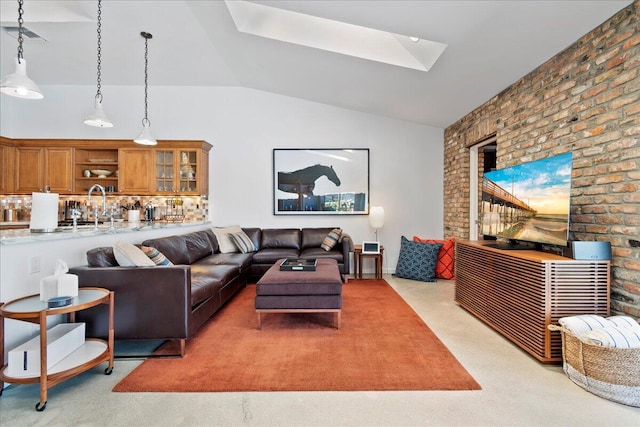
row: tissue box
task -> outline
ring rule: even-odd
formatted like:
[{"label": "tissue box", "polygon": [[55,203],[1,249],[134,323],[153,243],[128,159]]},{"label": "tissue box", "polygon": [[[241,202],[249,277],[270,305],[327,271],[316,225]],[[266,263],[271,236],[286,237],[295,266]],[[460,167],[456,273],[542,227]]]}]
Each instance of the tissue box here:
[{"label": "tissue box", "polygon": [[[82,345],[85,340],[85,323],[66,323],[57,325],[47,331],[47,368],[48,370],[54,366]],[[40,375],[40,337],[38,336],[22,344],[8,352],[8,366],[5,374],[12,377],[30,377]]]},{"label": "tissue box", "polygon": [[78,296],[78,276],[71,274],[63,274],[59,275],[55,275],[44,277],[40,282],[40,301],[47,301],[52,298],[60,296],[69,296],[73,297]]}]

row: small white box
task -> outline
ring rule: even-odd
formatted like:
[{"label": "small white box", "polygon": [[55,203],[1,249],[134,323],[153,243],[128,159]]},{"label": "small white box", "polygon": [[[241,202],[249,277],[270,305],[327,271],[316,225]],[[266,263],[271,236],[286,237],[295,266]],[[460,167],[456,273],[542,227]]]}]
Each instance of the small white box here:
[{"label": "small white box", "polygon": [[[85,340],[85,323],[65,323],[54,326],[47,331],[47,368],[48,370],[54,366],[82,345]],[[31,377],[40,375],[40,337],[38,336],[22,344],[8,352],[8,366],[5,374],[12,377]]]},{"label": "small white box", "polygon": [[73,274],[62,274],[58,275],[47,276],[40,280],[40,301],[47,301],[52,298],[62,296],[69,296],[73,297],[78,296],[78,276]]}]

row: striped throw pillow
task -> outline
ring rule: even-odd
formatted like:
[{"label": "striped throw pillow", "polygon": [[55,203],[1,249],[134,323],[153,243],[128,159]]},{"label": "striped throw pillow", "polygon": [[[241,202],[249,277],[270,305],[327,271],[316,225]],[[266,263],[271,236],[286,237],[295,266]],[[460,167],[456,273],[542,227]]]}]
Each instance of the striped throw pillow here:
[{"label": "striped throw pillow", "polygon": [[229,236],[239,250],[243,253],[255,252],[257,249],[252,241],[245,232],[241,231],[236,233],[230,233]]},{"label": "striped throw pillow", "polygon": [[588,340],[595,344],[606,347],[623,348],[640,348],[640,332],[634,330],[628,327],[609,326],[607,327],[592,330],[587,335]]},{"label": "striped throw pillow", "polygon": [[629,316],[623,315],[617,315],[606,318],[616,326],[629,328],[636,331],[640,333],[640,323],[633,318]]},{"label": "striped throw pillow", "polygon": [[155,265],[175,265],[171,261],[164,256],[158,249],[152,247],[142,246],[141,249],[150,260],[154,262]]},{"label": "striped throw pillow", "polygon": [[571,332],[578,337],[583,339],[587,339],[587,334],[593,330],[614,325],[609,320],[597,315],[578,315],[576,316],[572,316],[560,318],[558,321],[560,325]]},{"label": "striped throw pillow", "polygon": [[321,244],[321,248],[325,250],[325,251],[329,251],[336,246],[341,236],[342,232],[341,228],[335,228],[326,236]]}]

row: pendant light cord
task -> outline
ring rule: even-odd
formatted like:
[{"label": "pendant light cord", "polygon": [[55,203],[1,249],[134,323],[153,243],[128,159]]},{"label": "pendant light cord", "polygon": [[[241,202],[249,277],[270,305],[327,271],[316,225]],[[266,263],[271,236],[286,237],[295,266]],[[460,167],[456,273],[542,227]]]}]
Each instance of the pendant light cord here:
[{"label": "pendant light cord", "polygon": [[101,12],[101,0],[98,0],[97,23],[97,88],[96,99],[100,102],[102,102],[101,85]]},{"label": "pendant light cord", "polygon": [[18,29],[19,27],[18,36],[18,63],[20,63],[23,58],[23,25],[24,21],[23,16],[24,11],[23,8],[23,0],[18,0]]}]

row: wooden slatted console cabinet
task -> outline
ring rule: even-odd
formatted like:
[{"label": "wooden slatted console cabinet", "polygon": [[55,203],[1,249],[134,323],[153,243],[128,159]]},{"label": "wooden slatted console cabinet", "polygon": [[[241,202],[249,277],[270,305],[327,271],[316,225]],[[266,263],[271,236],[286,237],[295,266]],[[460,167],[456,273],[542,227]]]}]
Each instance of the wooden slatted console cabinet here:
[{"label": "wooden slatted console cabinet", "polygon": [[610,291],[610,261],[575,260],[557,255],[533,250],[503,250],[485,246],[494,242],[472,241],[458,241],[456,245],[455,301],[461,306],[541,362],[546,363],[557,363],[562,361],[562,347],[560,333],[548,331],[547,325],[556,323],[560,317],[583,314],[609,315]]}]

